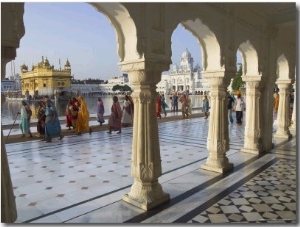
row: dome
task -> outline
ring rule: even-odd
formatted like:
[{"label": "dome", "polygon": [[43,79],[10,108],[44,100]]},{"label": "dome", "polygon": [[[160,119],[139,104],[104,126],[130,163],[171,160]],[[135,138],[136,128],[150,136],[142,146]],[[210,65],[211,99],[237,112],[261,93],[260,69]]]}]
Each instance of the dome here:
[{"label": "dome", "polygon": [[199,64],[197,64],[194,69],[194,71],[198,71],[202,69],[200,67]]},{"label": "dome", "polygon": [[70,61],[69,63],[68,58],[65,64],[65,67],[70,67]]},{"label": "dome", "polygon": [[50,66],[50,64],[47,58],[46,58],[44,62],[45,66]]},{"label": "dome", "polygon": [[29,70],[28,69],[28,68],[24,63],[22,66],[21,64],[21,69]]},{"label": "dome", "polygon": [[187,49],[186,47],[186,50],[183,52],[182,57],[183,58],[191,58],[191,54]]}]

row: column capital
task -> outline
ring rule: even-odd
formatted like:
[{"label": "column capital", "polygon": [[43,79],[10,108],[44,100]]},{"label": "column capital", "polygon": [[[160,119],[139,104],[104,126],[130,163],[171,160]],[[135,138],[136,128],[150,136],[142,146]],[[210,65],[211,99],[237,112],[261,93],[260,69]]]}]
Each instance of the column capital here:
[{"label": "column capital", "polygon": [[246,82],[260,82],[261,81],[261,77],[263,76],[259,75],[252,75],[254,76],[244,75],[246,76],[242,76],[242,80]]},{"label": "column capital", "polygon": [[140,70],[153,71],[157,71],[162,72],[168,70],[170,66],[169,64],[170,63],[163,60],[161,61],[155,59],[155,60],[148,59],[150,60],[142,59],[136,59],[138,60],[130,61],[125,61],[121,62],[118,64],[120,67],[122,71],[127,72]]},{"label": "column capital", "polygon": [[276,84],[279,85],[286,85],[284,84],[290,85],[291,81],[291,79],[280,79],[280,78],[276,80]]}]

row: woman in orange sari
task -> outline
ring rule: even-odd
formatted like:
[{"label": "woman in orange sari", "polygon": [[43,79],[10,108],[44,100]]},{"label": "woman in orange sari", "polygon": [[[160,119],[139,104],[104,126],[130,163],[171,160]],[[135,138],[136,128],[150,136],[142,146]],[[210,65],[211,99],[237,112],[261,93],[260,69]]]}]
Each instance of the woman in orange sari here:
[{"label": "woman in orange sari", "polygon": [[86,132],[89,131],[90,135],[92,131],[90,127],[89,126],[89,111],[88,111],[86,103],[83,97],[81,96],[80,95],[77,99],[79,104],[79,110],[76,125],[75,131],[77,132],[77,135],[81,135],[82,132]]}]

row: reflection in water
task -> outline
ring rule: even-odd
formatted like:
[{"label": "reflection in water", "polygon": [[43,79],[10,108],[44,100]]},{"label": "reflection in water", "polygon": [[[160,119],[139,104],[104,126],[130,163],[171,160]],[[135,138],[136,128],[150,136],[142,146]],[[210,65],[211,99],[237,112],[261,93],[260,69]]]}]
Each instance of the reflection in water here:
[{"label": "reflection in water", "polygon": [[[2,104],[1,113],[1,121],[3,125],[7,124],[11,124],[14,122],[15,118],[20,119],[20,116],[17,116],[17,113],[21,108],[21,101],[9,101],[9,100]],[[91,116],[95,116],[97,108],[97,97],[84,97],[88,108]],[[65,116],[65,109],[68,102],[67,100],[63,101],[59,101],[55,103],[58,113],[60,117]],[[113,102],[111,97],[102,97],[104,105],[105,111],[104,116],[110,115],[110,109]],[[30,107],[32,111],[32,121],[37,121],[37,114],[39,107],[38,101],[34,101],[29,103]],[[191,95],[190,97],[193,108],[202,106],[202,102],[203,96],[197,95]],[[168,105],[170,111],[171,105],[171,101],[170,96],[166,95],[166,102]],[[124,98],[119,98],[119,101],[122,107]],[[179,110],[181,107],[180,102],[179,104]]]}]

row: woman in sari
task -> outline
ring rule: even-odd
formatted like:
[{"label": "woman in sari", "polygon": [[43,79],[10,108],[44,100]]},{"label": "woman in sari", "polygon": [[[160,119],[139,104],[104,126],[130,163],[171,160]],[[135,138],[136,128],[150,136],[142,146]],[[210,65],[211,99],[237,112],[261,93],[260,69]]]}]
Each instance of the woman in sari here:
[{"label": "woman in sari", "polygon": [[160,118],[161,120],[161,98],[159,94],[156,100],[156,116]]},{"label": "woman in sari", "polygon": [[180,101],[182,105],[181,109],[182,107],[182,115],[183,119],[187,118],[189,117],[189,113],[190,99],[186,96],[188,95],[184,94],[181,96],[179,101]]},{"label": "woman in sari", "polygon": [[71,97],[69,100],[69,102],[66,107],[65,113],[66,117],[66,127],[68,127],[68,130],[71,130],[72,125],[73,127],[72,123],[72,119],[73,117],[71,113],[73,102]]},{"label": "woman in sari", "polygon": [[165,97],[163,93],[161,96],[161,104],[162,110],[164,114],[165,118],[167,116],[166,109],[166,108],[170,108],[169,107],[165,101]]},{"label": "woman in sari", "polygon": [[97,122],[101,123],[100,124],[101,127],[102,125],[105,121],[104,118],[104,114],[105,110],[104,109],[104,105],[102,100],[99,96],[98,98],[97,105]]},{"label": "woman in sari", "polygon": [[119,131],[116,133],[121,133],[121,126],[122,112],[121,107],[118,101],[118,97],[116,96],[114,96],[113,99],[113,103],[111,109],[111,116],[110,114],[108,125],[109,125],[109,129],[108,133],[111,133],[113,131]]},{"label": "woman in sari", "polygon": [[25,137],[26,133],[29,133],[29,137],[31,138],[33,137],[31,132],[30,129],[30,120],[32,113],[32,112],[27,101],[26,100],[22,100],[22,106],[20,112],[17,113],[20,114],[21,114],[21,119],[20,128],[22,132],[22,136],[20,137]]},{"label": "woman in sari", "polygon": [[37,125],[37,132],[39,133],[38,137],[42,137],[43,136],[44,138],[45,134],[45,122],[46,118],[45,111],[46,107],[44,102],[43,101],[39,101],[39,104],[40,106],[37,113],[38,120]]},{"label": "woman in sari", "polygon": [[82,132],[86,132],[89,131],[90,135],[92,131],[90,127],[89,126],[89,111],[88,111],[86,103],[83,97],[81,96],[80,96],[76,99],[78,100],[79,108],[78,116],[77,118],[75,131],[77,132],[77,135],[81,135]]},{"label": "woman in sari", "polygon": [[69,106],[69,110],[71,115],[70,119],[71,117],[71,124],[74,129],[76,128],[77,120],[78,116],[79,108],[78,100],[74,97],[72,99],[72,105]]},{"label": "woman in sari", "polygon": [[133,112],[131,103],[128,96],[126,94],[125,99],[123,105],[123,109],[122,122],[122,126],[128,127],[126,126],[132,125],[132,114]]},{"label": "woman in sari", "polygon": [[57,111],[55,106],[51,100],[49,98],[46,103],[46,109],[45,113],[46,117],[45,124],[45,135],[46,143],[52,142],[52,139],[58,136],[60,141],[64,136],[61,133],[61,126],[59,120]]}]

